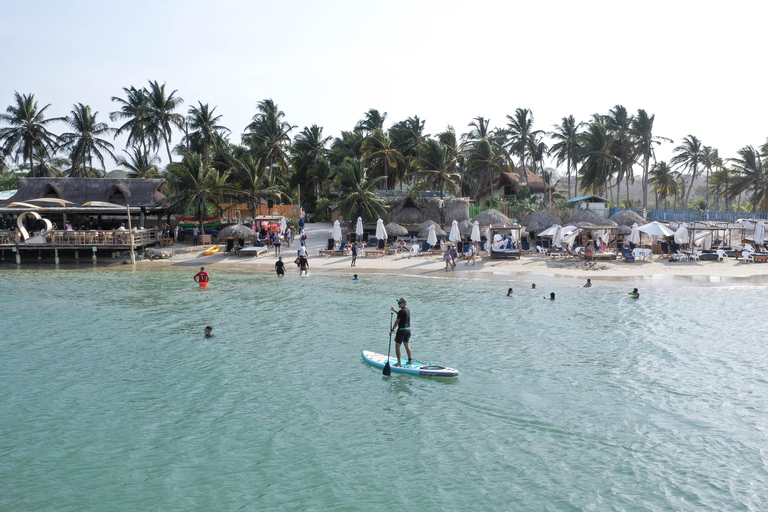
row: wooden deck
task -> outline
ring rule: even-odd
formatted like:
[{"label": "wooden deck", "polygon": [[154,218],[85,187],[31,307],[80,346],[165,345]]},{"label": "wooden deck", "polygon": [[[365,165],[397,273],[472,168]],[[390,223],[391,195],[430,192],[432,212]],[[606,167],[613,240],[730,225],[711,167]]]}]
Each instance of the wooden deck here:
[{"label": "wooden deck", "polygon": [[158,237],[157,229],[147,229],[134,231],[131,245],[131,233],[126,231],[54,231],[49,234],[45,243],[27,243],[23,241],[19,241],[15,238],[16,232],[0,231],[0,248],[11,248],[16,247],[20,250],[31,249],[67,249],[90,248],[94,247],[108,249],[128,249],[132,246],[136,248],[155,245],[161,241]]}]

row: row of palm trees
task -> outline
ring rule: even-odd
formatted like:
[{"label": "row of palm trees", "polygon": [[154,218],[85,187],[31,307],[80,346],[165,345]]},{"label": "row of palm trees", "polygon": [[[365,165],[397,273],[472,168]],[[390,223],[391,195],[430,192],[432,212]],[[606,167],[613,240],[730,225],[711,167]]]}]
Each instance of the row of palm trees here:
[{"label": "row of palm trees", "polygon": [[[107,154],[134,178],[166,176],[172,198],[185,197],[192,191],[196,210],[219,194],[237,194],[254,204],[266,198],[280,199],[300,193],[302,205],[330,195],[338,198],[339,208],[350,215],[380,213],[382,206],[373,190],[403,188],[415,192],[428,189],[479,198],[488,194],[501,172],[518,172],[530,194],[527,168],[552,186],[559,185],[553,170],[544,166],[546,157],[565,170],[567,198],[580,193],[606,194],[613,203],[621,203],[622,184],[625,189],[625,204],[630,202],[629,188],[638,172],[641,182],[643,207],[647,207],[649,191],[655,196],[656,206],[672,197],[688,206],[695,180],[706,171],[706,208],[712,197],[716,206],[747,192],[754,208],[768,207],[768,142],[758,150],[750,146],[740,149],[737,158],[722,160],[717,151],[690,134],[677,146],[669,163],[655,161],[655,147],[670,140],[653,133],[654,117],[641,109],[634,116],[618,104],[605,115],[594,114],[589,122],[577,122],[572,115],[565,118],[549,132],[535,129],[531,110],[520,108],[507,117],[505,126],[491,129],[489,120],[480,116],[468,123],[468,131],[458,136],[452,126],[434,136],[424,133],[424,121],[415,115],[384,129],[387,115],[371,108],[352,129],[335,138],[323,135],[323,128],[314,124],[291,136],[295,128],[271,99],[260,102],[238,145],[230,142],[231,131],[223,125],[215,108],[201,102],[189,107],[186,117],[178,112],[184,99],[157,81],[149,81],[147,87],[124,87],[122,97],[111,98],[119,108],[109,115],[118,128],[99,122],[89,106],[77,103],[66,118],[44,118],[49,105],[40,108],[32,95],[15,94],[15,101],[0,118],[0,149],[8,156],[21,159],[31,176],[63,175],[77,177],[103,175]],[[116,155],[109,137],[126,136],[125,156]],[[65,122],[71,131],[56,136],[48,129],[53,122]],[[159,167],[158,151],[165,151],[169,163],[162,174]],[[172,147],[173,134],[181,132],[181,140]],[[182,158],[174,163],[174,153]]]}]

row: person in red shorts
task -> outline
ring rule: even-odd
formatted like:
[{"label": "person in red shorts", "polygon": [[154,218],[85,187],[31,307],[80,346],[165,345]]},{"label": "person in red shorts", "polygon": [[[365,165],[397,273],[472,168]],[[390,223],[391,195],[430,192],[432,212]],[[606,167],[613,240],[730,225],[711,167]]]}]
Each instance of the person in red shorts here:
[{"label": "person in red shorts", "polygon": [[195,275],[193,279],[202,287],[207,287],[209,280],[209,275],[204,269],[204,267],[201,267],[200,271]]}]

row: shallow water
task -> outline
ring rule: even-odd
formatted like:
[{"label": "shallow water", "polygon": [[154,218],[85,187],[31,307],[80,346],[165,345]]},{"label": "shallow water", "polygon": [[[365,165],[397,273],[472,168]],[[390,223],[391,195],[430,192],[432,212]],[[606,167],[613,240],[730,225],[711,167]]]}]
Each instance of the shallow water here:
[{"label": "shallow water", "polygon": [[[214,271],[209,290],[197,290],[188,271],[118,269],[21,270],[0,272],[4,335],[0,345],[0,510],[385,510],[391,507],[425,510],[761,510],[768,508],[768,476],[765,451],[768,421],[764,306],[768,288],[738,281],[708,285],[684,279],[644,280],[640,300],[631,300],[627,282],[599,282],[591,289],[576,288],[583,280],[537,276],[538,290],[530,290],[531,277],[498,275],[491,279],[451,279],[374,275],[353,283],[347,276],[315,275],[306,278]],[[413,348],[417,358],[458,368],[462,376],[446,381],[395,374],[388,378],[361,361],[360,350],[387,351],[390,307],[403,294],[412,310]],[[202,326],[214,325],[215,339],[203,339]],[[513,299],[504,296],[509,286],[516,288]],[[554,290],[557,301],[542,300]]]}]

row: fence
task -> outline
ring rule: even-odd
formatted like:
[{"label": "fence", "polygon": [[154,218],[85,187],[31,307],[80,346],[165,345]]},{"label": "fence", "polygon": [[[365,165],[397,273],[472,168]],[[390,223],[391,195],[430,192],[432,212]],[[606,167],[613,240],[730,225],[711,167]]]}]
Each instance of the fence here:
[{"label": "fence", "polygon": [[[631,210],[649,219],[649,221],[678,222],[689,222],[712,221],[727,222],[732,223],[739,219],[757,219],[764,220],[768,219],[768,212],[749,212],[715,211],[675,210],[666,209],[648,210],[637,209],[633,208]],[[612,207],[610,210],[610,216],[625,209],[617,207]]]}]

